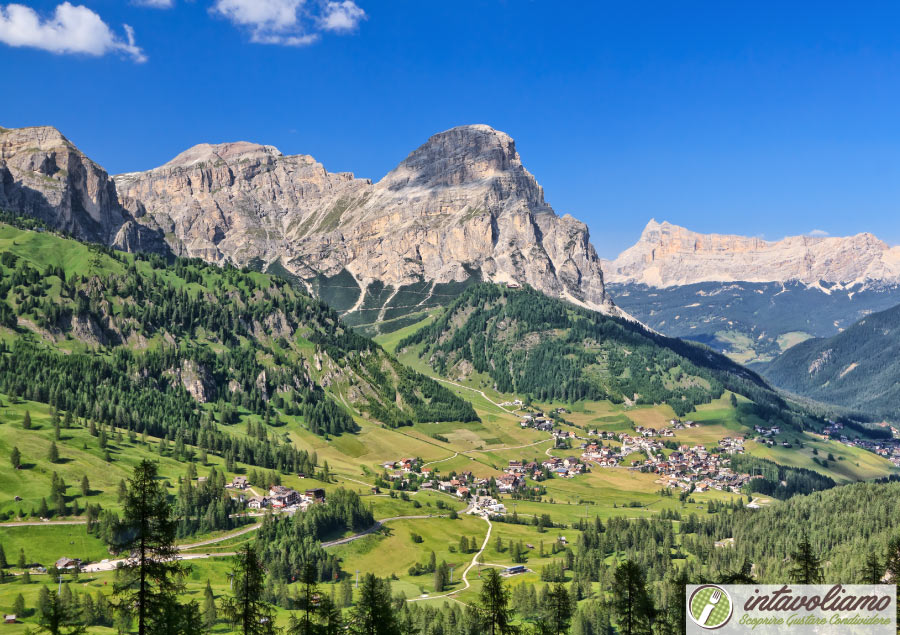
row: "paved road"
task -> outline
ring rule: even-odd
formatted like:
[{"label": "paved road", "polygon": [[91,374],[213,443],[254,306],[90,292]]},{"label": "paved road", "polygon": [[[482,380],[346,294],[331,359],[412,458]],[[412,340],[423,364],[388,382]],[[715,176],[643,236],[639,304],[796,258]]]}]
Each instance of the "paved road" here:
[{"label": "paved road", "polygon": [[0,523],[0,528],[5,527],[43,526],[52,525],[83,525],[87,524],[87,520],[71,520],[69,521],[32,521],[8,522]]},{"label": "paved road", "polygon": [[190,544],[178,545],[179,550],[185,550],[213,544],[246,534],[256,530],[261,526],[261,523],[257,523],[230,534],[196,543]]}]

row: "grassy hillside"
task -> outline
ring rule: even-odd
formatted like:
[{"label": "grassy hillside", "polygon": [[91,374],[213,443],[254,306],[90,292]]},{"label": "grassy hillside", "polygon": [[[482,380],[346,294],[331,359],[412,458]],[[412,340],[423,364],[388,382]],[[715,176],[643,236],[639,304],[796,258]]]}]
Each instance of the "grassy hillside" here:
[{"label": "grassy hillside", "polygon": [[434,322],[397,343],[397,351],[408,349],[439,374],[453,379],[490,378],[491,386],[500,392],[527,395],[541,401],[554,399],[569,402],[606,399],[619,404],[666,404],[679,416],[692,411],[694,407],[720,397],[726,388],[745,395],[774,416],[783,416],[800,426],[811,422],[804,412],[784,402],[759,376],[705,347],[657,335],[632,322],[609,317],[547,297],[529,288],[511,289],[494,285],[477,285],[455,300]]},{"label": "grassy hillside", "polygon": [[839,405],[877,417],[896,421],[900,418],[900,305],[891,309],[870,315],[834,337],[808,340],[791,348],[764,368],[765,374],[777,385],[791,391],[820,401]]},{"label": "grassy hillside", "polygon": [[156,256],[124,254],[78,243],[53,234],[0,225],[0,337],[5,355],[0,356],[0,389],[11,395],[51,403],[80,417],[90,416],[161,436],[183,428],[200,429],[202,404],[215,403],[214,420],[233,424],[238,409],[248,410],[277,427],[284,416],[299,417],[312,433],[333,435],[357,430],[354,414],[390,426],[437,420],[474,420],[477,416],[468,404],[434,382],[405,368],[376,344],[346,328],[327,306],[300,292],[279,278],[185,259],[169,263]]}]

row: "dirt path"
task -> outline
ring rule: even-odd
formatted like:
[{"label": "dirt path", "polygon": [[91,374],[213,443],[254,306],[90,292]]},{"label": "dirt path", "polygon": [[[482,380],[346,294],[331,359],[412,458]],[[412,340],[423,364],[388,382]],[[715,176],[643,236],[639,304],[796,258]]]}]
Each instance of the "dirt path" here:
[{"label": "dirt path", "polygon": [[485,392],[478,389],[471,388],[467,386],[451,381],[435,377],[430,377],[439,382],[453,385],[463,389],[472,391],[478,393],[487,401],[506,413],[517,416],[515,412],[507,409],[491,399],[485,394]]},{"label": "dirt path", "polygon": [[468,580],[468,575],[471,569],[479,565],[478,559],[487,547],[491,536],[493,526],[490,520],[486,515],[480,517],[488,523],[488,530],[482,545],[478,552],[474,554],[472,560],[468,566],[464,571],[462,575],[463,587],[449,592],[436,595],[430,595],[426,597],[412,598],[407,600],[407,602],[423,601],[444,598],[455,599],[451,597],[449,597],[466,590],[469,589],[471,585]]}]

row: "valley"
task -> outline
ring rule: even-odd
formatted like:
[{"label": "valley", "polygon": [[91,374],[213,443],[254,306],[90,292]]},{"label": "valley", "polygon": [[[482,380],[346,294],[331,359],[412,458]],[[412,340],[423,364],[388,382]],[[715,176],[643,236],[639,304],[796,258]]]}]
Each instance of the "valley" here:
[{"label": "valley", "polygon": [[[593,629],[620,619],[610,612],[611,581],[628,562],[637,562],[653,603],[670,608],[678,575],[726,579],[752,559],[756,580],[773,580],[794,546],[786,532],[769,551],[752,529],[802,511],[810,500],[843,501],[843,490],[871,487],[879,516],[873,532],[851,538],[885,547],[900,456],[896,430],[856,413],[891,399],[880,387],[863,402],[793,382],[816,354],[827,382],[872,380],[892,351],[892,312],[897,286],[888,276],[849,282],[705,279],[656,280],[641,273],[634,252],[605,279],[583,225],[550,209],[507,135],[484,126],[466,126],[435,135],[379,184],[327,172],[314,160],[251,144],[199,145],[158,169],[110,178],[54,130],[11,131],[43,144],[14,154],[65,151],[111,193],[102,202],[116,221],[100,233],[66,197],[85,195],[56,168],[57,194],[23,215],[23,198],[4,198],[18,208],[0,216],[0,468],[0,608],[21,613],[9,632],[24,632],[39,622],[53,583],[94,632],[122,631],[109,601],[127,554],[120,548],[132,474],[148,464],[173,517],[178,562],[188,566],[182,598],[215,607],[234,592],[229,575],[236,554],[251,547],[266,574],[263,596],[280,627],[291,627],[312,584],[347,618],[363,603],[367,574],[389,581],[393,612],[407,624],[471,619],[492,570],[500,571],[521,626],[538,628],[548,592],[566,591],[576,614]],[[216,219],[203,206],[223,205],[222,182],[244,179],[243,204],[261,210],[260,184],[279,190],[296,212],[279,220],[236,214]],[[832,579],[856,577],[859,564],[836,542],[825,572]],[[866,237],[867,273],[888,271],[893,253]],[[836,355],[875,335],[870,366]],[[233,632],[232,626],[204,608],[207,632]],[[444,247],[456,241],[491,247],[491,253],[457,253]],[[133,232],[166,240],[141,249],[128,242]],[[406,223],[410,208],[419,215],[388,240],[384,223]],[[431,245],[414,257],[390,240]],[[208,243],[185,230],[208,220]],[[650,223],[644,242],[670,231],[680,231]],[[371,255],[407,253],[401,266]],[[451,204],[454,209],[433,220],[427,209]],[[5,166],[15,182],[22,163]],[[181,188],[200,179],[207,189]]]}]

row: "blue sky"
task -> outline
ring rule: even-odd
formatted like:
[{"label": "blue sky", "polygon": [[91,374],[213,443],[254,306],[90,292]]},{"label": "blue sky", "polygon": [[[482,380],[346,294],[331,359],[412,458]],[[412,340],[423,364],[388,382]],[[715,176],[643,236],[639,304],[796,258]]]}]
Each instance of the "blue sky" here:
[{"label": "blue sky", "polygon": [[898,3],[631,2],[352,0],[127,0],[20,1],[20,7],[0,2],[0,66],[4,74],[0,126],[53,125],[112,173],[153,168],[195,143],[246,140],[275,145],[286,153],[310,153],[332,171],[348,171],[377,180],[432,134],[459,124],[486,123],[511,134],[528,169],[535,174],[558,213],[570,213],[588,223],[598,252],[609,258],[633,242],[651,216],[702,231],[779,237],[819,230],[838,236],[869,230],[892,244],[900,244],[900,40]]}]

